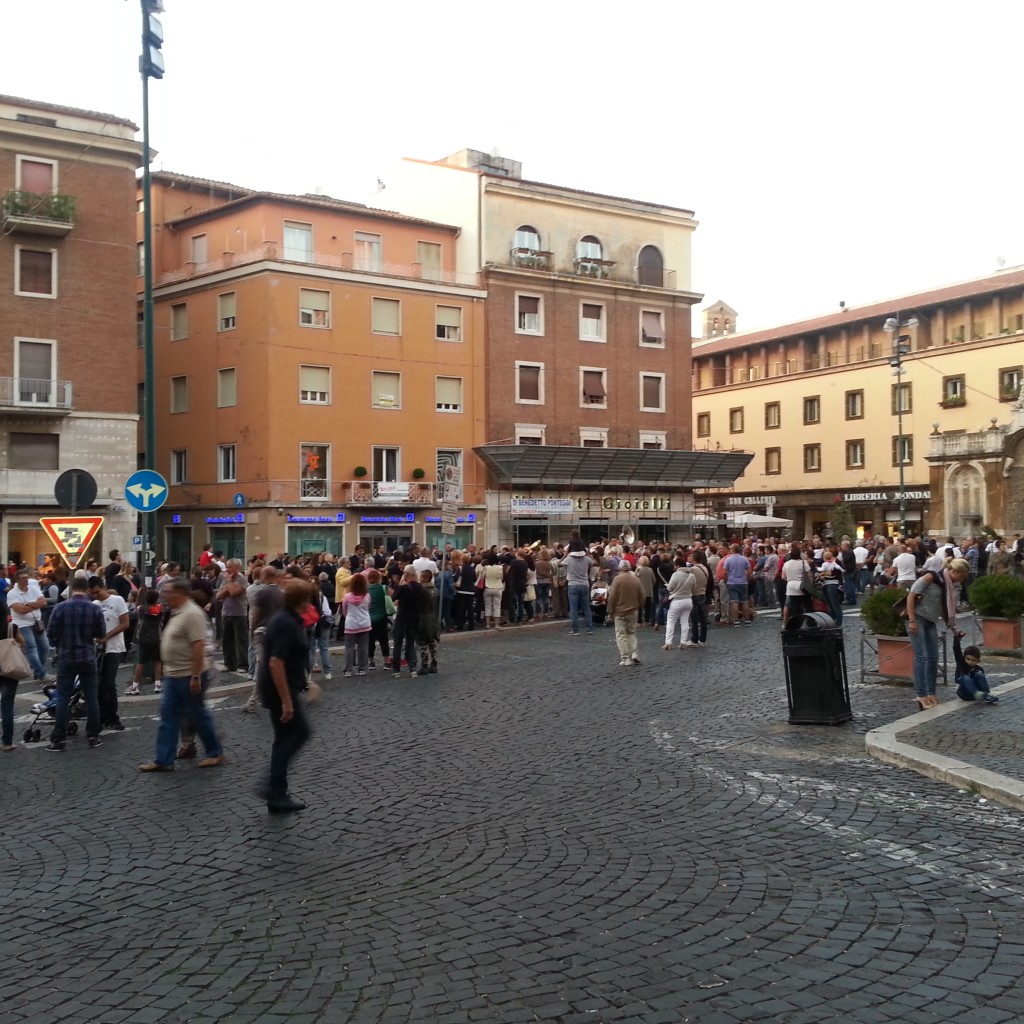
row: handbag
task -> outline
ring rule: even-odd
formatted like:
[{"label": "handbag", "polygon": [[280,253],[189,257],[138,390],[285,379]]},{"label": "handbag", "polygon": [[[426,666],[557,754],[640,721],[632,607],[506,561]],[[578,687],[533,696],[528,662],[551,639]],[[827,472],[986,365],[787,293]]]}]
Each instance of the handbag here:
[{"label": "handbag", "polygon": [[397,610],[395,604],[390,595],[386,594],[384,603],[386,616],[390,617],[395,615]]},{"label": "handbag", "polygon": [[0,641],[0,676],[19,681],[33,677],[33,671],[19,643],[9,634],[8,637]]},{"label": "handbag", "polygon": [[45,626],[40,619],[35,619],[32,627],[35,634],[39,635],[45,633]]},{"label": "handbag", "polygon": [[527,602],[532,602],[536,600],[536,590],[534,584],[529,584],[526,589],[524,599]]},{"label": "handbag", "polygon": [[800,584],[802,593],[807,596],[812,597],[814,593],[813,578],[809,575],[806,562],[802,562],[803,570]]}]

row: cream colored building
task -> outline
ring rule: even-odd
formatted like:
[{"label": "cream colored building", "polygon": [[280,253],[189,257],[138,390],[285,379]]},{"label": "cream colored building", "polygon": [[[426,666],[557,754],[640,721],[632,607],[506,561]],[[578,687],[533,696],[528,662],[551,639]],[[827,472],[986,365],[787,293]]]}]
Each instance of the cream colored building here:
[{"label": "cream colored building", "polygon": [[[694,447],[714,450],[745,449],[755,455],[732,492],[710,491],[703,495],[709,512],[742,508],[794,519],[793,536],[826,532],[835,505],[849,502],[861,531],[898,533],[901,516],[901,461],[903,473],[903,512],[909,531],[963,536],[988,525],[1001,534],[1024,528],[1024,412],[1017,407],[1024,364],[1024,268],[1013,268],[992,276],[763,331],[695,341],[693,348]],[[897,339],[902,346],[901,366],[894,366]],[[887,319],[901,326],[886,332]]]}]

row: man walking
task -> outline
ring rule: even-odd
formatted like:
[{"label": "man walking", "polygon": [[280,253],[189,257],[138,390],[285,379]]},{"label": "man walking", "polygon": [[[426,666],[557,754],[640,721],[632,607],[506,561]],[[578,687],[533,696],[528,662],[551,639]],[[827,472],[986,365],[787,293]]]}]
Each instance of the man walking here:
[{"label": "man walking", "polygon": [[282,607],[283,601],[281,589],[278,584],[279,570],[272,566],[266,566],[261,569],[258,581],[250,585],[246,590],[250,632],[249,659],[250,675],[254,681],[254,686],[242,710],[248,713],[256,712],[259,702],[259,686],[258,677],[259,667],[265,658],[265,648],[264,643],[267,624],[276,612]]},{"label": "man walking", "polygon": [[225,670],[229,672],[248,670],[247,659],[248,643],[246,581],[241,572],[241,562],[237,559],[229,559],[215,596],[220,605],[222,629],[222,646]]},{"label": "man walking", "polygon": [[635,574],[630,563],[623,559],[609,589],[607,601],[607,614],[613,617],[616,643],[620,654],[620,666],[640,665],[640,660],[637,653],[638,645],[636,631],[639,611],[644,606],[645,592],[642,584]]},{"label": "man walking", "polygon": [[86,703],[86,734],[89,747],[99,747],[102,742],[99,735],[101,730],[97,691],[96,642],[106,634],[103,611],[89,599],[87,578],[75,576],[70,583],[71,598],[54,607],[47,629],[49,639],[57,648],[57,680],[55,722],[47,750],[51,752],[65,751],[70,702],[77,675]]},{"label": "man walking", "polygon": [[24,652],[30,664],[36,680],[45,683],[50,681],[47,677],[45,667],[50,651],[47,635],[43,630],[42,610],[47,604],[47,600],[37,582],[30,578],[28,570],[18,569],[15,582],[8,592],[7,601],[12,620],[24,642]]},{"label": "man walking", "polygon": [[125,633],[129,624],[129,614],[126,602],[117,594],[110,591],[99,576],[93,576],[88,581],[90,594],[103,614],[104,632],[101,638],[104,647],[99,657],[98,697],[101,727],[118,731],[124,730],[119,718],[116,678],[121,659],[125,651]]}]

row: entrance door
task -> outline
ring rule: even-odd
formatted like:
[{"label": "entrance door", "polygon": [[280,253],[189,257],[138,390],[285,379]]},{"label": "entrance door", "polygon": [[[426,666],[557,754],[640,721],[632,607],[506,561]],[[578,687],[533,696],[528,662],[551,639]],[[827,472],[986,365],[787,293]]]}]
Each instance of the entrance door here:
[{"label": "entrance door", "polygon": [[379,530],[375,532],[364,529],[360,531],[360,542],[363,546],[365,551],[375,551],[379,546],[383,546],[388,555],[398,549],[407,550],[412,543],[412,530],[399,527],[389,529]]},{"label": "entrance door", "polygon": [[180,527],[166,527],[165,532],[165,560],[173,561],[179,564],[186,573],[190,572],[193,566],[192,555],[192,532],[190,527]]},{"label": "entrance door", "polygon": [[474,528],[470,526],[460,526],[455,528],[454,536],[445,537],[441,532],[440,527],[428,527],[425,534],[425,543],[428,548],[436,547],[442,550],[444,543],[451,543],[455,549],[465,550],[473,541]]},{"label": "entrance door", "polygon": [[344,554],[343,535],[343,528],[330,526],[289,526],[287,536],[287,551],[293,555],[306,555],[328,552],[338,555]]},{"label": "entrance door", "polygon": [[210,540],[214,551],[222,551],[225,559],[236,558],[245,563],[245,527],[216,527],[210,529]]}]

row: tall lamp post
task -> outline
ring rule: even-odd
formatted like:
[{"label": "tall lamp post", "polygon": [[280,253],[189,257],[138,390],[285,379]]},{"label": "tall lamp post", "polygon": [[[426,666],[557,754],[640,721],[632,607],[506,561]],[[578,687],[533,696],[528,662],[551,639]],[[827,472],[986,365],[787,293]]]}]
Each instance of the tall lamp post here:
[{"label": "tall lamp post", "polygon": [[[151,204],[150,138],[149,129],[149,78],[162,79],[164,72],[164,64],[162,55],[163,29],[156,14],[164,11],[163,0],[141,0],[142,26],[142,52],[139,63],[142,85],[143,115],[143,218],[144,225],[143,258],[144,298],[143,303],[144,397],[144,443],[145,469],[156,470],[155,409],[155,377],[153,283],[153,234]],[[155,564],[145,553],[156,548],[156,512],[145,512],[144,517],[144,557],[148,561],[143,574],[155,578]]]},{"label": "tall lamp post", "polygon": [[899,509],[901,537],[905,538],[907,534],[905,474],[905,467],[907,447],[903,431],[903,394],[901,386],[903,373],[903,357],[911,351],[911,335],[898,333],[904,329],[915,328],[919,322],[916,316],[911,315],[906,320],[901,320],[901,314],[897,312],[896,316],[887,318],[883,325],[883,329],[892,336],[889,364],[893,369],[893,373],[897,378],[897,395],[896,408],[898,419],[898,436],[896,450],[899,475]]}]

